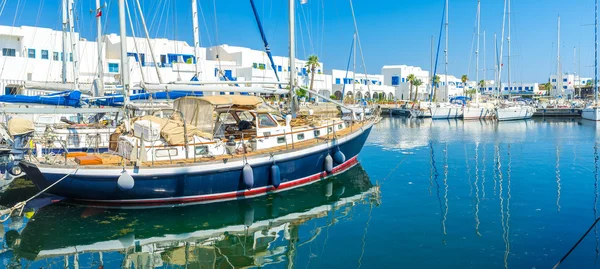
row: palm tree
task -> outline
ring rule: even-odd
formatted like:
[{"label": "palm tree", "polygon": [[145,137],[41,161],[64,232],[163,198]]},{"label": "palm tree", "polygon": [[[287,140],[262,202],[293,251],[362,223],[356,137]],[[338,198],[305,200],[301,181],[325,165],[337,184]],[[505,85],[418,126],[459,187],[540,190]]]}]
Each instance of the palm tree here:
[{"label": "palm tree", "polygon": [[418,91],[419,85],[420,87],[423,83],[420,79],[416,79],[411,83],[416,87],[415,90],[415,91],[414,99],[415,103],[418,97]]},{"label": "palm tree", "polygon": [[481,88],[485,88],[486,85],[485,80],[480,80],[479,83],[479,87]]},{"label": "palm tree", "polygon": [[468,80],[469,79],[467,75],[462,75],[461,80],[463,84],[463,95],[465,94],[466,88],[466,83]]},{"label": "palm tree", "polygon": [[407,76],[407,80],[410,84],[410,89],[409,96],[408,100],[411,100],[412,98],[413,84],[416,78],[414,74],[410,74]]},{"label": "palm tree", "polygon": [[585,85],[587,87],[592,87],[593,85],[593,81],[589,80],[588,80]]},{"label": "palm tree", "polygon": [[553,87],[553,85],[549,82],[548,82],[544,84],[544,88],[546,91],[548,95],[549,95]]},{"label": "palm tree", "polygon": [[434,83],[433,87],[434,91],[433,89],[433,101],[435,101],[436,97],[436,91],[439,84],[441,80],[442,79],[438,76],[440,75],[435,75],[434,79],[433,80],[433,85]]},{"label": "palm tree", "polygon": [[313,89],[315,73],[316,73],[316,68],[320,67],[319,60],[318,56],[317,56],[313,54],[308,57],[308,60],[305,65],[311,74],[310,90],[309,95],[309,99],[311,98]]}]

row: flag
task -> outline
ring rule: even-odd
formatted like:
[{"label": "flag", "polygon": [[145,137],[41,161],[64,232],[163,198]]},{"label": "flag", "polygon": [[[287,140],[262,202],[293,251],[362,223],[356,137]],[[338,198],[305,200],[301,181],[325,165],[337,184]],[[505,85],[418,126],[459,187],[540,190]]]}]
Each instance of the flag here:
[{"label": "flag", "polygon": [[102,10],[98,10],[96,16],[95,17],[97,18],[102,16]]},{"label": "flag", "polygon": [[301,4],[307,4],[308,2],[308,0],[301,0]]}]

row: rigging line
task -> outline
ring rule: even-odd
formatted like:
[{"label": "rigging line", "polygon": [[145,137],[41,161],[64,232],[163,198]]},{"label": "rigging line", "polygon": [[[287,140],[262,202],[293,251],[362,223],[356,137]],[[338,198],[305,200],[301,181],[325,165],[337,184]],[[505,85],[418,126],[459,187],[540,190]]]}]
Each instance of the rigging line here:
[{"label": "rigging line", "polygon": [[151,21],[150,19],[150,24],[149,31],[152,31],[154,23],[155,23],[156,17],[159,13],[158,11],[160,11],[164,10],[163,8],[159,8],[159,7],[163,1],[164,0],[160,0],[160,2],[156,4],[157,9],[154,10],[154,16],[153,14]]},{"label": "rigging line", "polygon": [[[365,63],[363,51],[361,41],[359,34],[356,17],[355,14],[353,4],[353,0],[349,0],[354,24],[355,31],[357,38],[357,44],[360,49],[360,51],[361,59],[365,74],[365,79],[369,80],[368,79],[368,75],[367,68]],[[367,89],[370,96],[371,96],[371,92],[370,85],[372,83],[367,83]]]},{"label": "rigging line", "polygon": [[477,14],[475,20],[474,28],[473,30],[471,46],[469,56],[468,70],[467,71],[468,76],[471,76],[471,71],[472,59],[475,43],[475,39],[477,35],[477,23],[479,14]]},{"label": "rigging line", "polygon": [[325,57],[325,52],[324,48],[325,38],[325,7],[324,0],[321,0],[321,12],[322,12],[321,16],[322,20],[321,31],[321,37],[320,41],[321,45],[320,49],[321,55],[324,59]]},{"label": "rigging line", "polygon": [[[202,17],[203,23],[206,30],[207,31],[204,31],[207,37],[208,43],[211,48],[213,45],[212,40],[206,20],[201,3],[199,0],[198,4],[198,8],[199,6],[200,13]],[[218,56],[218,53],[217,54]]]},{"label": "rigging line", "polygon": [[433,146],[433,145],[430,141],[429,145],[430,149],[430,157],[431,155],[430,161],[433,171],[433,179],[436,185],[437,197],[438,202],[440,211],[440,218],[441,230],[444,231],[443,213],[443,209],[441,200],[440,191],[440,185],[438,181],[439,172],[438,171],[436,166],[434,153]]},{"label": "rigging line", "polygon": [[[598,162],[599,158],[598,151],[598,145],[599,144],[595,143],[594,148],[594,195],[595,193],[594,200],[594,206],[593,208],[594,218],[598,218],[597,211],[598,198],[599,194],[598,189],[598,180],[599,176],[598,169]],[[596,242],[596,248],[595,250],[597,259],[600,254],[600,247],[597,226],[596,228],[595,226],[594,231]]]},{"label": "rigging line", "polygon": [[464,143],[465,160],[466,170],[468,179],[468,183],[470,187],[470,191],[469,195],[471,198],[473,189],[471,183],[472,182],[471,173],[470,167],[468,154],[467,149],[467,145],[465,144]]},{"label": "rigging line", "polygon": [[560,212],[561,207],[560,206],[560,199],[561,185],[560,180],[561,182],[560,173],[560,149],[558,144],[557,142],[556,151],[556,169],[555,174],[556,172],[557,188],[557,198],[556,203],[557,207],[557,211]]},{"label": "rigging line", "polygon": [[303,27],[302,25],[300,16],[296,16],[298,17],[296,19],[298,20],[297,24],[299,29],[300,36],[303,52],[303,58],[307,58],[306,48],[305,44],[305,40],[303,32]]},{"label": "rigging line", "polygon": [[[300,4],[300,9],[302,13],[302,17],[304,20],[305,27],[309,41],[311,51],[314,53],[314,45],[310,31],[312,30],[309,23],[307,19],[307,16],[305,11],[306,7],[302,7],[306,5],[304,5]],[[299,23],[300,25],[302,24],[300,23]]]},{"label": "rigging line", "polygon": [[18,16],[18,17],[17,21],[21,21],[22,15],[24,12],[25,7],[27,2],[27,0],[24,0],[22,5],[20,6],[21,10],[19,12],[19,8],[17,8],[17,13],[16,11],[15,16],[19,15]]},{"label": "rigging line", "polygon": [[429,101],[431,102],[434,100],[435,96],[435,92],[438,87],[439,86],[435,83],[435,79],[437,75],[437,69],[439,57],[443,28],[445,24],[446,6],[444,5],[440,27],[439,33],[438,42],[434,67],[433,74],[431,77],[431,89]]},{"label": "rigging line", "polygon": [[[498,169],[499,177],[499,195],[500,205],[501,221],[502,231],[503,229],[502,237],[505,244],[505,253],[507,252],[508,246],[506,240],[506,233],[507,233],[506,229],[505,218],[504,205],[503,184],[503,177],[501,167],[500,150],[498,145],[496,145],[497,149],[496,153],[497,155],[497,160],[496,165]],[[505,263],[505,269],[506,267],[506,261]]]},{"label": "rigging line", "polygon": [[0,16],[2,16],[5,6],[8,0],[3,0],[3,1],[0,5],[1,5],[0,12]]},{"label": "rigging line", "polygon": [[217,0],[213,0],[213,5],[214,21],[215,39],[217,54],[218,70],[221,76],[225,77],[225,75],[222,68],[222,64],[219,56],[220,46],[218,35],[218,25],[217,8],[216,6]]},{"label": "rigging line", "polygon": [[371,202],[370,207],[369,213],[369,217],[367,220],[362,239],[362,243],[361,254],[358,261],[358,269],[360,269],[362,265],[362,259],[364,255],[366,242],[366,238],[370,222],[372,218],[372,215],[373,205]]},{"label": "rigging line", "polygon": [[482,148],[483,148],[482,167],[482,174],[481,172],[482,177],[482,181],[481,185],[482,189],[482,198],[485,198],[485,187],[486,163],[486,150],[485,143]]}]

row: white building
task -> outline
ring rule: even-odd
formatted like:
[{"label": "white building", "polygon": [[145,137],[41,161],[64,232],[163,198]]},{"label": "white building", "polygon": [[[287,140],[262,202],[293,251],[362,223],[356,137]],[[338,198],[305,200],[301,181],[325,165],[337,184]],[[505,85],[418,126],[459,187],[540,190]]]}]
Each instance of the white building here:
[{"label": "white building", "polygon": [[574,74],[569,74],[567,73],[562,75],[562,81],[559,81],[557,75],[551,75],[549,80],[553,87],[550,95],[556,97],[560,96],[569,97],[573,97],[575,87],[587,85],[585,84],[589,82],[593,84],[593,78],[583,77],[578,76],[580,75]]},{"label": "white building", "polygon": [[384,77],[384,85],[390,86],[395,88],[395,92],[398,99],[407,100],[409,99],[410,91],[410,84],[407,78],[411,74],[415,75],[416,79],[421,80],[422,85],[417,88],[413,86],[413,95],[416,91],[418,100],[423,100],[428,99],[429,95],[430,76],[429,71],[423,70],[419,67],[403,65],[387,65],[382,68],[382,74]]},{"label": "white building", "polygon": [[388,100],[394,100],[394,94],[395,88],[393,87],[384,85],[384,76],[382,75],[365,74],[357,73],[356,74],[351,71],[333,69],[332,72],[333,83],[332,88],[333,95],[335,95],[337,99],[341,99],[342,94],[346,98],[353,98],[356,100],[365,99]]},{"label": "white building", "polygon": [[[519,96],[517,95],[523,96],[542,95],[546,93],[546,91],[540,89],[539,83],[532,83],[513,82],[511,85],[510,94],[512,95]],[[493,79],[485,82],[485,87],[479,87],[480,93],[487,95],[498,95],[498,86]],[[500,91],[500,95],[505,96],[509,95],[509,90],[508,83],[504,82],[501,84],[502,90]]]}]

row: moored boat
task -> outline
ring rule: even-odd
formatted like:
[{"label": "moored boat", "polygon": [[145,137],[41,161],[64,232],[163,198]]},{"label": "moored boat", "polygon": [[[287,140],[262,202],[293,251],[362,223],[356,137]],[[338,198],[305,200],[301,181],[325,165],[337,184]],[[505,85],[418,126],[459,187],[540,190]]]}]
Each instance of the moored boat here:
[{"label": "moored boat", "polygon": [[178,99],[174,105],[181,118],[174,117],[167,119],[150,116],[132,119],[133,132],[122,125],[112,136],[117,137],[119,142],[111,145],[114,155],[104,154],[72,157],[61,163],[62,157],[48,161],[22,161],[21,166],[38,188],[43,189],[55,184],[48,192],[56,195],[105,206],[153,206],[165,204],[194,203],[203,203],[260,196],[268,192],[277,192],[316,182],[329,176],[343,172],[357,163],[356,158],[367,138],[374,123],[373,119],[362,121],[344,121],[340,119],[319,120],[310,116],[302,119],[281,118],[261,109],[262,99],[251,96],[213,96],[209,97],[189,97]]}]

